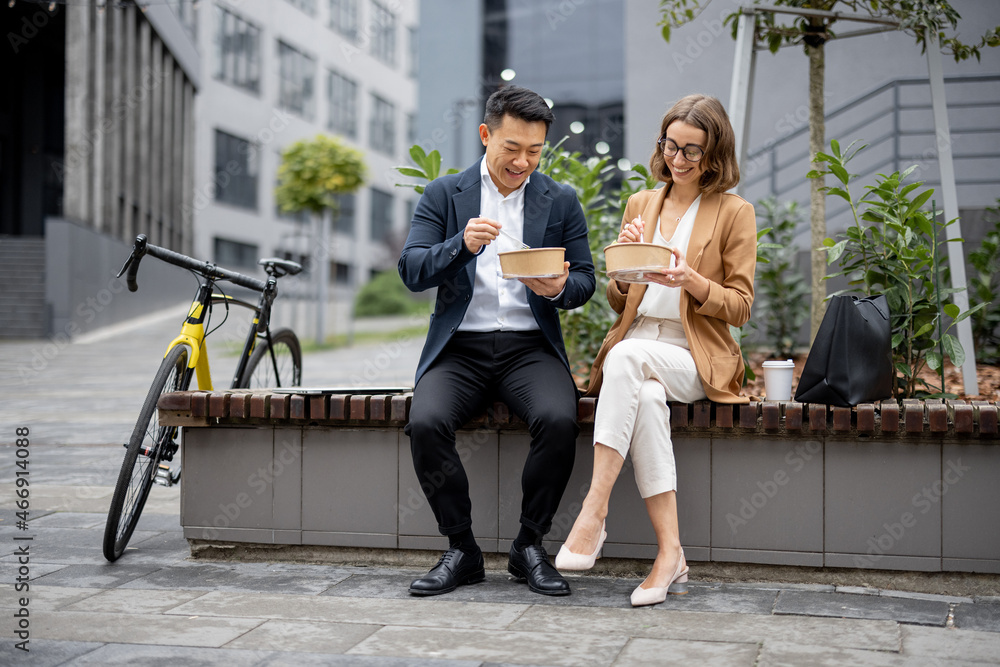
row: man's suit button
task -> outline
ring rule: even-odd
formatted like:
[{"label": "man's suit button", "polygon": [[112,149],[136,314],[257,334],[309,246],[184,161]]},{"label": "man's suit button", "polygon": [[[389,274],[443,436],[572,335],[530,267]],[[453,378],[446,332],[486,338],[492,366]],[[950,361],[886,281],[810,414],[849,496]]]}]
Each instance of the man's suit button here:
[{"label": "man's suit button", "polygon": [[456,329],[455,327],[451,327],[450,332],[450,333],[454,333]]}]

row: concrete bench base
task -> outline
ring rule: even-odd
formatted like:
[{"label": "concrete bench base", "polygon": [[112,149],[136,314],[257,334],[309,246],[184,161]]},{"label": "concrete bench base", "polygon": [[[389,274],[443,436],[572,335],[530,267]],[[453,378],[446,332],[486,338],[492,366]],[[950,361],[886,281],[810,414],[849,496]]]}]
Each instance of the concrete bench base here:
[{"label": "concrete bench base", "polygon": [[[963,410],[943,404],[946,427],[933,432],[936,409],[921,403],[918,431],[915,404],[873,406],[874,426],[867,431],[868,406],[847,411],[846,428],[826,406],[716,405],[672,406],[681,536],[689,560],[839,568],[1000,573],[1000,451],[996,436],[996,406],[974,406],[971,432],[964,432]],[[237,393],[230,395],[173,394],[161,399],[161,423],[184,423],[181,519],[185,537],[198,544],[302,545],[435,551],[446,547],[413,472],[405,424],[405,397],[330,398],[313,414],[305,396],[299,408],[260,401],[269,410],[253,412],[255,396]],[[521,498],[519,478],[530,440],[525,428],[498,409],[459,433],[458,447],[472,486],[474,533],[485,552],[505,552],[517,532]],[[654,558],[657,549],[654,535],[628,461],[611,498],[605,558]],[[586,494],[592,466],[592,404],[581,403],[582,428],[574,472],[548,537],[550,551],[562,543]]]}]

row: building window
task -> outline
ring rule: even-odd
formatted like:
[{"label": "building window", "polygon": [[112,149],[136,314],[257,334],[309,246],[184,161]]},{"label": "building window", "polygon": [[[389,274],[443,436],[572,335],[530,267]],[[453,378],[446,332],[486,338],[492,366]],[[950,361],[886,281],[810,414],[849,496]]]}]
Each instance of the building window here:
[{"label": "building window", "polygon": [[260,89],[260,29],[224,8],[216,5],[217,29],[215,39],[216,56],[215,61],[215,78],[257,94]]},{"label": "building window", "polygon": [[409,75],[414,78],[418,77],[419,69],[419,34],[417,28],[412,27],[408,29],[409,48]]},{"label": "building window", "polygon": [[337,284],[344,285],[351,285],[351,275],[352,271],[350,265],[338,262],[333,263],[333,270],[331,273],[333,277],[333,281]]},{"label": "building window", "polygon": [[291,4],[303,12],[311,16],[315,16],[317,5],[316,0],[286,0]]},{"label": "building window", "polygon": [[390,194],[372,187],[371,192],[371,225],[370,227],[371,239],[377,241],[386,241],[389,237],[392,231],[392,216],[393,198]]},{"label": "building window", "polygon": [[221,238],[214,237],[214,262],[224,268],[234,267],[239,268],[256,268],[259,255],[258,246]]},{"label": "building window", "polygon": [[395,151],[395,106],[377,95],[372,94],[372,112],[369,131],[369,145],[373,148],[392,156]]},{"label": "building window", "polygon": [[353,236],[355,229],[355,219],[356,213],[355,198],[355,194],[342,194],[334,196],[338,206],[337,211],[333,219],[333,227],[335,232]]},{"label": "building window", "polygon": [[333,71],[328,71],[328,129],[354,139],[357,135],[357,99],[358,87],[357,83]]},{"label": "building window", "polygon": [[329,27],[351,40],[356,41],[358,33],[358,0],[329,0],[330,12]]},{"label": "building window", "polygon": [[387,8],[378,2],[372,2],[371,34],[371,54],[388,65],[396,65],[396,16]]},{"label": "building window", "polygon": [[256,210],[257,206],[257,172],[256,147],[249,141],[216,129],[215,134],[215,201]]},{"label": "building window", "polygon": [[278,45],[279,71],[279,89],[278,102],[280,106],[307,119],[312,119],[314,108],[314,94],[315,60],[293,47],[279,40]]},{"label": "building window", "polygon": [[417,143],[417,115],[414,113],[409,113],[406,115],[407,119],[407,145],[411,146]]},{"label": "building window", "polygon": [[405,201],[406,221],[408,225],[413,219],[415,211],[416,205],[416,200],[409,199]]}]

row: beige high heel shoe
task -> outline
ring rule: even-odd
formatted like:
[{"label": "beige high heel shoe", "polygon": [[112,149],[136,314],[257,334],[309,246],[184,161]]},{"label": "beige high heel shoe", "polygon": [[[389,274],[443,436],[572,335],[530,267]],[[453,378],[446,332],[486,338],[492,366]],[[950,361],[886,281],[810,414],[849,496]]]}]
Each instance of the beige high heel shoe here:
[{"label": "beige high heel shoe", "polygon": [[686,564],[682,548],[680,557],[674,575],[667,587],[655,587],[646,589],[639,586],[631,593],[630,600],[633,607],[652,605],[664,602],[668,594],[677,595],[684,595],[688,593],[687,585],[689,569]]},{"label": "beige high heel shoe", "polygon": [[565,544],[561,546],[556,556],[555,563],[556,569],[570,571],[583,571],[591,569],[594,565],[607,536],[604,523],[602,523],[601,534],[596,547],[593,553],[589,555],[576,554],[568,549]]}]

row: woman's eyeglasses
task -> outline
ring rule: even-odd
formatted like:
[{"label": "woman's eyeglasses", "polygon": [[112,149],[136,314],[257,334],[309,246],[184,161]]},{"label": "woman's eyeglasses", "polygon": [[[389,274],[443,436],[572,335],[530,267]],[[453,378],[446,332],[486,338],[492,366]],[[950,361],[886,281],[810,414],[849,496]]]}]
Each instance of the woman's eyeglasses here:
[{"label": "woman's eyeglasses", "polygon": [[704,155],[704,151],[700,146],[693,144],[688,144],[682,148],[677,146],[673,141],[662,136],[658,142],[664,155],[671,158],[676,156],[679,151],[683,152],[684,158],[690,162],[698,162]]}]

